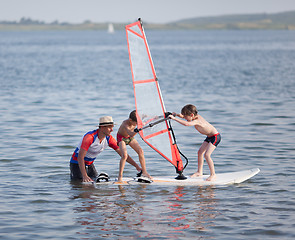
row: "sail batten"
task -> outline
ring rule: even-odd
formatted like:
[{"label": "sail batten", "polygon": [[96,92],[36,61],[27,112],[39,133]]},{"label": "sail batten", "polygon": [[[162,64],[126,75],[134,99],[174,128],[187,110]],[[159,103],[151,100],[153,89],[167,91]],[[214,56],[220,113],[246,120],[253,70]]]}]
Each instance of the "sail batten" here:
[{"label": "sail batten", "polygon": [[145,83],[152,82],[155,80],[153,79],[148,79],[146,80],[139,80],[134,83],[134,84],[138,84]]},{"label": "sail batten", "polygon": [[130,64],[131,68],[134,92],[136,112],[137,112],[138,128],[142,130],[139,133],[143,140],[163,157],[174,165],[178,173],[183,172],[183,164],[177,147],[171,133],[172,129],[169,120],[165,119],[165,113],[166,111],[158,81],[149,48],[143,28],[140,21],[135,22],[126,26],[126,32],[128,47]]}]

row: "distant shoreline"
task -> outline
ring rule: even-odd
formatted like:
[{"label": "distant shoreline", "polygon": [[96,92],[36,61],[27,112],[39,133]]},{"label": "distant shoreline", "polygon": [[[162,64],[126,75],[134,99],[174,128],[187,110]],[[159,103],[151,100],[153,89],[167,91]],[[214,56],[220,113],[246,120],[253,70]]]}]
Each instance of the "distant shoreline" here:
[{"label": "distant shoreline", "polygon": [[[266,25],[252,24],[244,24],[213,24],[205,26],[197,26],[190,24],[177,25],[165,24],[144,24],[145,29],[156,30],[217,30],[295,30],[295,25],[270,25],[264,26]],[[97,30],[102,30],[107,31],[108,27],[107,24],[80,24],[58,25],[32,25],[10,24],[4,24],[0,23],[0,31],[74,31]],[[124,30],[126,24],[114,24],[114,30],[116,31],[120,30]]]},{"label": "distant shoreline", "polygon": [[[271,14],[250,14],[228,15],[213,17],[202,17],[186,19],[165,24],[161,24],[144,22],[145,29],[172,30],[295,30],[295,11],[286,12]],[[88,21],[78,24],[73,24],[64,22],[60,24],[57,20],[51,23],[46,23],[42,21],[34,20],[27,18],[23,18],[18,21],[0,21],[0,31],[40,31],[61,30],[65,31],[76,30],[103,30],[107,31],[109,23],[95,23]],[[123,30],[128,23],[112,23],[115,31],[118,30]]]}]

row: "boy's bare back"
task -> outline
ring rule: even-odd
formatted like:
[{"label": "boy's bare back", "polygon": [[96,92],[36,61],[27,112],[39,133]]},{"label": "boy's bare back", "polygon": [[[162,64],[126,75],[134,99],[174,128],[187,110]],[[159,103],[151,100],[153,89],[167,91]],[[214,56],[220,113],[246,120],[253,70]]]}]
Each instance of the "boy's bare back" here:
[{"label": "boy's bare back", "polygon": [[[179,114],[174,113],[174,117],[173,115],[169,115],[170,118],[176,121],[185,126],[194,126],[198,132],[199,131],[202,134],[210,137],[218,133],[218,132],[214,126],[212,125],[201,116],[199,114],[197,115],[192,115],[194,114],[189,115],[185,115]],[[176,116],[183,118],[186,120],[182,120],[175,117]]]},{"label": "boy's bare back", "polygon": [[197,130],[202,134],[208,136],[212,136],[218,133],[218,132],[214,126],[212,125],[201,116],[198,114],[196,118],[192,121],[196,123],[195,126],[196,130]]},{"label": "boy's bare back", "polygon": [[134,130],[136,126],[136,123],[132,123],[134,122],[130,120],[132,119],[127,119],[123,121],[118,131],[118,135],[119,134],[122,136],[126,137],[130,136],[131,137],[135,135],[136,133],[135,134]]}]

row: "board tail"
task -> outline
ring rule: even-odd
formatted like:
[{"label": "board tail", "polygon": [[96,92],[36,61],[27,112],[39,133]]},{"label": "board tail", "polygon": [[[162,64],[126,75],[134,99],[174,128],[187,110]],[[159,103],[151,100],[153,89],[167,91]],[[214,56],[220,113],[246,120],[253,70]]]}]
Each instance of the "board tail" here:
[{"label": "board tail", "polygon": [[129,55],[132,76],[138,125],[139,133],[143,140],[153,149],[172,164],[175,166],[177,173],[181,174],[187,164],[184,167],[183,164],[170,121],[165,114],[166,112],[160,88],[147,41],[140,18],[139,20],[126,26],[126,31]]}]

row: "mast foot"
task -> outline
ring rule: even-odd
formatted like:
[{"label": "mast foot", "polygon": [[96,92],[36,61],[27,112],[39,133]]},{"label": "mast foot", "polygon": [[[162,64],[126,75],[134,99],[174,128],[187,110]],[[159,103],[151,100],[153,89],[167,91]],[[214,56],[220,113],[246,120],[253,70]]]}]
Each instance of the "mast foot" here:
[{"label": "mast foot", "polygon": [[175,179],[180,180],[184,180],[188,178],[184,176],[183,173],[180,173]]}]

